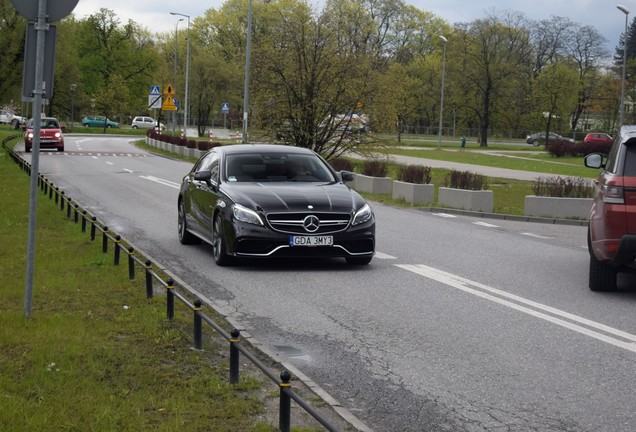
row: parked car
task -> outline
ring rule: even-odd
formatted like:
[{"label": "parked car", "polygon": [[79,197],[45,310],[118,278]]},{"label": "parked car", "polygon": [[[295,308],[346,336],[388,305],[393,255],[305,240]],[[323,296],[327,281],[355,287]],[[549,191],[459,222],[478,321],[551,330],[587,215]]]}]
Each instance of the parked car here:
[{"label": "parked car", "polygon": [[203,155],[183,179],[178,198],[178,236],[182,244],[198,243],[202,240],[212,245],[214,261],[219,265],[227,265],[239,257],[263,258],[272,257],[344,257],[348,264],[365,265],[371,261],[375,251],[375,219],[372,209],[362,197],[342,182],[353,180],[353,174],[345,171],[338,173],[321,157],[309,149],[282,145],[239,144],[214,148]]},{"label": "parked car", "polygon": [[[546,135],[545,132],[538,132],[527,136],[526,143],[531,144],[537,146],[541,144],[545,144],[545,139]],[[569,141],[573,143],[574,141],[573,139],[564,137],[558,134],[550,132],[548,135],[548,142],[565,141]]]},{"label": "parked car", "polygon": [[[64,138],[62,128],[56,118],[50,117],[41,117],[40,130],[40,149],[49,148],[54,148],[58,151],[64,151]],[[33,146],[33,141],[34,133],[33,129],[34,125],[33,120],[35,119],[31,119],[27,122],[24,139],[25,149],[26,152],[30,152]]]},{"label": "parked car", "polygon": [[165,126],[163,123],[159,123],[158,121],[151,117],[145,116],[138,116],[134,117],[131,124],[133,129],[151,129],[159,127],[161,131],[165,130]]},{"label": "parked car", "polygon": [[591,153],[584,158],[585,166],[602,169],[596,182],[596,194],[591,208],[588,232],[588,247],[590,256],[589,279],[589,288],[594,291],[616,290],[617,286],[617,273],[626,271],[633,272],[636,268],[636,126],[623,126],[620,131],[620,135],[614,142],[608,156],[601,153]]},{"label": "parked car", "polygon": [[5,124],[11,124],[15,129],[19,129],[20,125],[26,122],[26,118],[15,114],[11,112],[0,112],[0,123]]},{"label": "parked car", "polygon": [[611,136],[605,133],[592,132],[587,134],[583,140],[583,144],[606,144],[611,145],[614,140]]},{"label": "parked car", "polygon": [[104,116],[85,116],[82,121],[82,125],[85,127],[94,127],[119,128],[120,124],[107,118]]}]

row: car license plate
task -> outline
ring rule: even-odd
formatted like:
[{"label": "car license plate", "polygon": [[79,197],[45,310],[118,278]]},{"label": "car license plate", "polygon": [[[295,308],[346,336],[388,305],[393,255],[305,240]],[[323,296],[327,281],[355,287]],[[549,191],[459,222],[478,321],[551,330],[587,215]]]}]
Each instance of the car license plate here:
[{"label": "car license plate", "polygon": [[333,246],[333,236],[290,236],[289,242],[290,246]]}]

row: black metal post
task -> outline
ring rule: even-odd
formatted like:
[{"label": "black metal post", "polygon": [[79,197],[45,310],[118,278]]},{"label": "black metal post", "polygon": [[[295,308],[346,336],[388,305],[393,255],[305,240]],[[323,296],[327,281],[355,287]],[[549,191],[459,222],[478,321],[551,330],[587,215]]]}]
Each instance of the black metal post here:
[{"label": "black metal post", "polygon": [[77,224],[79,220],[79,213],[78,208],[79,210],[79,204],[76,203],[74,207],[74,222]]},{"label": "black metal post", "polygon": [[202,350],[202,320],[200,315],[201,307],[202,303],[200,299],[195,299],[194,304],[194,333],[193,337],[194,341],[194,348],[198,350]]},{"label": "black metal post", "polygon": [[71,216],[71,212],[72,204],[70,199],[69,197],[67,204],[67,215],[66,213],[67,218],[70,218]]},{"label": "black metal post", "polygon": [[230,345],[230,384],[238,384],[239,380],[239,360],[240,352],[237,345],[240,341],[240,331],[235,328],[231,330],[231,338],[229,339]]},{"label": "black metal post", "polygon": [[53,194],[54,190],[53,184],[51,184],[49,190],[49,199],[52,199],[53,198]]},{"label": "black metal post", "polygon": [[55,199],[54,201],[56,205],[58,204],[59,200],[59,189],[57,186],[55,189]]},{"label": "black metal post", "polygon": [[173,292],[174,286],[174,282],[172,278],[167,279],[166,293],[167,291],[167,319],[171,321],[174,317],[174,296]]},{"label": "black metal post", "polygon": [[94,215],[91,219],[91,241],[94,241],[96,236],[96,220],[97,220],[95,216]]},{"label": "black metal post", "polygon": [[280,375],[282,382],[279,384],[280,392],[279,425],[279,430],[282,432],[290,432],[291,418],[291,398],[286,394],[285,389],[291,387],[290,381],[291,379],[291,374],[288,370],[283,370]]},{"label": "black metal post", "polygon": [[120,235],[116,235],[114,242],[114,265],[119,265],[120,261],[120,251],[121,237]]},{"label": "black metal post", "polygon": [[103,230],[102,243],[102,247],[103,253],[106,253],[108,249],[108,234],[107,236],[108,227],[104,225]]},{"label": "black metal post", "polygon": [[60,209],[61,211],[64,210],[65,193],[66,192],[62,191],[60,193]]},{"label": "black metal post", "polygon": [[134,280],[135,278],[135,272],[134,253],[134,249],[133,247],[129,247],[127,253],[128,251],[128,264],[129,276],[129,280]]},{"label": "black metal post", "polygon": [[148,299],[153,298],[153,287],[151,270],[152,264],[150,260],[146,260],[145,265],[145,271],[146,289],[147,297]]},{"label": "black metal post", "polygon": [[83,210],[82,213],[82,223],[81,227],[82,232],[85,232],[86,230],[86,214],[87,214],[86,210]]}]

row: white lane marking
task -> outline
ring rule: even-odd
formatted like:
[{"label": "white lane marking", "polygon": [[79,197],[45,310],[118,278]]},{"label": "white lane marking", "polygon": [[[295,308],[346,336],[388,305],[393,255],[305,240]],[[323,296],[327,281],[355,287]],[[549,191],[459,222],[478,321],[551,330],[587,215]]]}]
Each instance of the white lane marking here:
[{"label": "white lane marking", "polygon": [[114,163],[107,161],[106,164],[110,165],[114,165]]},{"label": "white lane marking", "polygon": [[155,182],[161,184],[177,189],[181,188],[179,184],[168,180],[162,179],[152,176],[140,176],[140,179],[141,178]]},{"label": "white lane marking", "polygon": [[124,169],[124,171],[129,173],[133,173],[135,171],[128,169]]},{"label": "white lane marking", "polygon": [[432,214],[436,216],[438,216],[448,218],[455,218],[458,216],[446,213],[437,213],[433,212]]},{"label": "white lane marking", "polygon": [[96,156],[92,156],[93,159],[98,159],[98,157]]},{"label": "white lane marking", "polygon": [[492,224],[491,224],[484,222],[473,222],[473,224],[485,227],[494,228],[498,228],[499,226]]},{"label": "white lane marking", "polygon": [[550,239],[553,237],[545,236],[541,235],[527,232],[522,232],[521,234],[526,236],[535,238],[540,239]]},{"label": "white lane marking", "polygon": [[[398,267],[429,278],[471,294],[508,307],[549,322],[629,351],[636,352],[636,335],[631,334],[609,326],[536,302],[521,297],[447,272],[424,265],[395,265]],[[578,325],[573,323],[574,321],[581,324],[627,340],[633,343],[623,341]],[[571,322],[546,314],[549,313],[573,321]],[[507,298],[519,303],[514,303],[503,298]],[[520,305],[524,304],[531,307]],[[548,313],[539,312],[543,311]]]},{"label": "white lane marking", "polygon": [[382,259],[397,259],[396,257],[376,251],[375,254],[375,258]]}]

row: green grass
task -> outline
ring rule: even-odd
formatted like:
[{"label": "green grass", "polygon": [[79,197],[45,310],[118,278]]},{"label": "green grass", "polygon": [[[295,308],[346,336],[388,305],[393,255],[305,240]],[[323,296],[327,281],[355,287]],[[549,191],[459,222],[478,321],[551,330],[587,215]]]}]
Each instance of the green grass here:
[{"label": "green grass", "polygon": [[[220,431],[274,431],[277,424],[277,414],[271,390],[276,386],[261,373],[242,363],[241,382],[234,387],[228,383],[228,349],[226,341],[204,325],[204,352],[192,351],[192,312],[177,301],[174,321],[165,319],[165,297],[158,294],[146,300],[143,272],[138,266],[136,280],[129,281],[125,253],[119,268],[113,265],[112,242],[108,254],[101,253],[101,241],[94,241],[47,196],[38,193],[36,244],[31,314],[25,314],[26,254],[29,202],[29,178],[0,147],[0,181],[4,185],[0,197],[0,255],[3,264],[0,269],[2,301],[0,305],[0,371],[0,431],[118,430],[143,431],[209,430]],[[0,129],[0,140],[10,134]],[[301,430],[317,430],[303,425]]]}]

